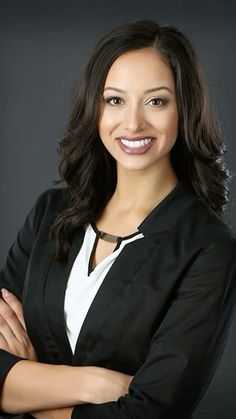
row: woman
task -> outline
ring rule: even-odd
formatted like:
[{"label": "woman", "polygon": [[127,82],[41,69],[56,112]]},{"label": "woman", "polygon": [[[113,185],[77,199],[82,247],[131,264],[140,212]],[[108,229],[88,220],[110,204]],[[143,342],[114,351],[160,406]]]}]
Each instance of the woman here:
[{"label": "woman", "polygon": [[9,253],[8,260],[0,276],[3,298],[0,305],[1,345],[0,363],[2,383],[1,408],[7,413],[29,412],[37,418],[127,418],[186,419],[190,417],[213,375],[225,343],[235,300],[235,238],[221,218],[228,200],[227,175],[222,158],[223,144],[210,110],[194,51],[186,37],[173,27],[162,27],[150,20],[123,24],[104,36],[95,49],[82,76],[78,90],[75,95],[68,130],[60,145],[60,174],[67,187],[47,191],[39,197]]}]

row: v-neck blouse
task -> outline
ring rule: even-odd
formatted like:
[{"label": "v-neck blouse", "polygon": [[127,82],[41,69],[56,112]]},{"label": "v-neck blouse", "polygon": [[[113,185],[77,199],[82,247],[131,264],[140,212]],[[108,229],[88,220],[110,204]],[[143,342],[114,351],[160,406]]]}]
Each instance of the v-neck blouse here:
[{"label": "v-neck blouse", "polygon": [[75,349],[76,343],[83,323],[91,305],[93,300],[110,268],[124,247],[131,242],[144,237],[142,233],[140,233],[122,238],[119,244],[112,253],[107,256],[91,271],[89,268],[91,255],[92,254],[96,239],[96,233],[91,224],[88,224],[86,228],[83,244],[75,260],[70,273],[68,281],[65,295],[64,310],[67,334],[73,353]]}]

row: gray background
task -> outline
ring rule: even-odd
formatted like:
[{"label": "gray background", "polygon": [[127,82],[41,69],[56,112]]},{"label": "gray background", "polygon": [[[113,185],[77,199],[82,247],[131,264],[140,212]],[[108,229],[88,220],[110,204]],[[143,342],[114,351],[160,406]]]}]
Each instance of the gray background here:
[{"label": "gray background", "polygon": [[[235,157],[236,149],[234,128],[236,91],[235,82],[236,58],[235,54],[236,16],[236,2],[232,1],[113,1],[93,1],[89,2],[69,1],[0,0],[0,159],[0,187],[1,195],[0,214],[1,226],[0,243],[1,247],[0,263],[3,264],[7,251],[24,219],[39,193],[51,186],[53,180],[57,178],[57,141],[63,133],[68,113],[71,88],[76,76],[98,38],[117,24],[127,20],[146,18],[152,18],[163,24],[175,24],[192,40],[205,73],[214,107],[221,123],[227,146],[226,161],[233,172],[236,168]],[[236,415],[235,385],[236,381],[236,364],[235,357],[236,335],[236,319],[234,319],[224,355],[215,377],[197,410],[194,419],[235,419]],[[236,231],[236,178],[231,183],[232,198],[231,225]]]}]

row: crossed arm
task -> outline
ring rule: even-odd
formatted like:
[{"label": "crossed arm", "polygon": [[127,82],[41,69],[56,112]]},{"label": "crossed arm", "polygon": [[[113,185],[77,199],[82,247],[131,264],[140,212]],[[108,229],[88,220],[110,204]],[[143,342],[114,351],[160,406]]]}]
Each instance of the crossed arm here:
[{"label": "crossed arm", "polygon": [[0,348],[20,357],[24,358],[13,366],[7,375],[3,385],[0,400],[0,406],[2,410],[11,413],[15,413],[30,412],[36,419],[65,419],[70,417],[72,412],[72,406],[85,403],[94,403],[98,404],[118,399],[122,395],[128,391],[128,387],[132,377],[119,372],[97,367],[81,367],[45,364],[37,362],[37,356],[28,336],[25,325],[21,303],[18,300],[14,295],[6,290],[2,290],[2,299],[0,299]]}]

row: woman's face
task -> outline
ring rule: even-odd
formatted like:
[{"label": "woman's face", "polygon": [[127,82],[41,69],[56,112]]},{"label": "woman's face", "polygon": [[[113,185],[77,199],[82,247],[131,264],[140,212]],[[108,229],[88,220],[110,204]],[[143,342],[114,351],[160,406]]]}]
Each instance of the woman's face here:
[{"label": "woman's face", "polygon": [[164,61],[160,53],[152,47],[149,47],[121,54],[112,65],[109,71],[105,82],[99,116],[98,126],[100,137],[104,145],[117,162],[117,167],[132,170],[144,170],[155,167],[170,164],[170,152],[177,138],[178,126],[178,116],[175,92],[175,85],[172,71]]}]

